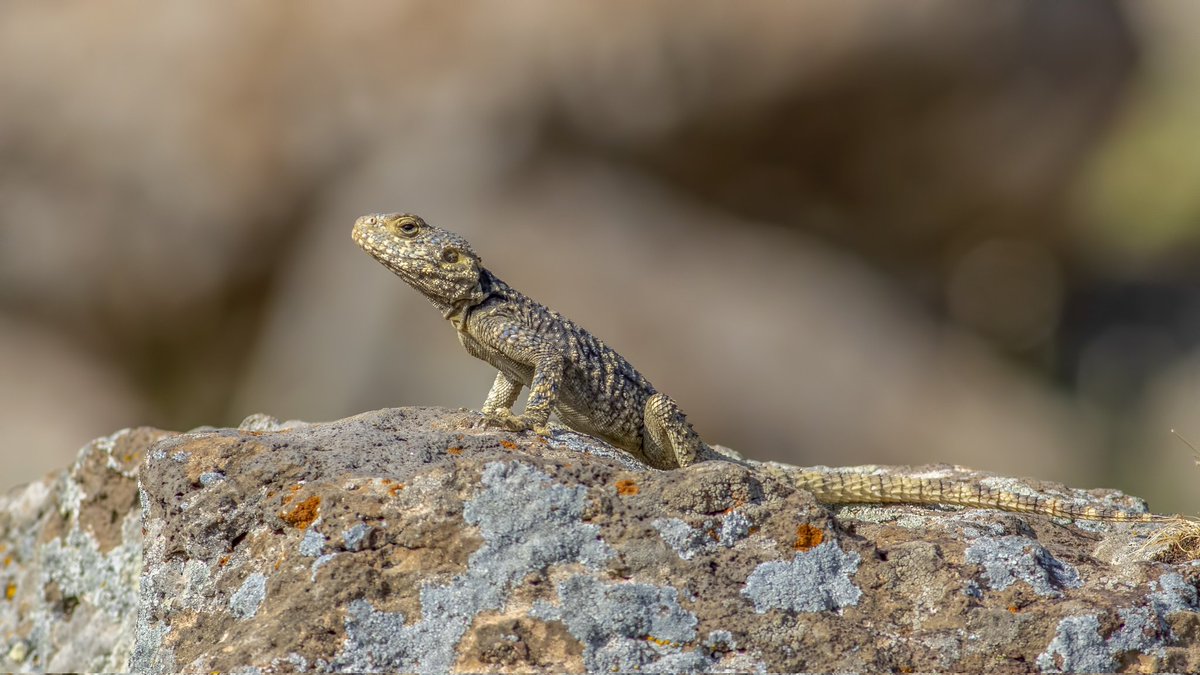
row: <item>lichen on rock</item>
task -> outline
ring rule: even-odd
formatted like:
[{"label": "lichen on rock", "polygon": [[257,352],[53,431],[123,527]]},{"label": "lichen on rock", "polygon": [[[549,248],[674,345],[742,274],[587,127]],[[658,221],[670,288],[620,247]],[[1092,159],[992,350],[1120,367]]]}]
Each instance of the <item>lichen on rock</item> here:
[{"label": "lichen on rock", "polygon": [[255,416],[246,429],[209,429],[183,434],[133,430],[90,444],[63,475],[0,497],[0,588],[11,588],[11,597],[0,596],[0,665],[9,670],[262,671],[560,672],[601,671],[1071,671],[1136,665],[1183,672],[1200,668],[1199,566],[1158,562],[1140,547],[1155,525],[1106,525],[1087,532],[1051,519],[977,510],[940,510],[909,506],[825,508],[772,470],[715,461],[672,472],[649,469],[599,441],[559,429],[550,438],[482,429],[474,412],[402,407],[317,425]]}]

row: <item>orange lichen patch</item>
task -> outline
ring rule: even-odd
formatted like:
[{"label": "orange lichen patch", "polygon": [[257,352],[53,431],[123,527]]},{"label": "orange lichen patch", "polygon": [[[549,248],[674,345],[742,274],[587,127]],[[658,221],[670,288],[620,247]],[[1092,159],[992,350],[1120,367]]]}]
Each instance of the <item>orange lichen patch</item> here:
[{"label": "orange lichen patch", "polygon": [[1021,609],[1017,606],[1015,605],[1011,605],[1007,607],[1007,608],[1009,612],[1014,614],[1018,613]]},{"label": "orange lichen patch", "polygon": [[447,449],[447,453],[453,455],[461,455],[464,450],[460,447],[451,447]]},{"label": "orange lichen patch", "polygon": [[380,480],[383,485],[389,485],[393,482],[392,480],[387,478],[384,478]]},{"label": "orange lichen patch", "polygon": [[807,524],[802,524],[797,527],[796,534],[796,538],[793,545],[794,550],[799,551],[807,551],[821,544],[824,538],[824,530]]},{"label": "orange lichen patch", "polygon": [[15,597],[17,589],[17,585],[14,583],[10,583],[6,586],[5,593],[5,599],[11,601]]},{"label": "orange lichen patch", "polygon": [[639,486],[632,480],[624,479],[616,482],[615,487],[618,495],[626,496],[637,495],[640,490]]},{"label": "orange lichen patch", "polygon": [[651,642],[660,646],[669,647],[679,647],[681,644],[668,640],[654,637],[654,636],[647,635],[645,639],[649,642]]},{"label": "orange lichen patch", "polygon": [[299,529],[304,529],[308,527],[315,521],[318,516],[320,502],[321,500],[319,496],[314,495],[297,504],[295,508],[290,512],[280,513],[279,517],[288,524]]},{"label": "orange lichen patch", "polygon": [[227,565],[230,559],[231,555],[223,555],[218,561],[218,565],[223,567],[223,566]]},{"label": "orange lichen patch", "polygon": [[404,483],[397,483],[388,489],[388,491],[391,496],[395,496],[398,492],[402,490],[406,487]]},{"label": "orange lichen patch", "polygon": [[519,447],[515,443],[505,440],[501,440],[500,445],[504,448],[510,450],[515,450]]},{"label": "orange lichen patch", "polygon": [[12,564],[13,560],[12,556],[11,555],[9,556],[5,556],[3,560],[3,566],[6,568],[10,566]]}]

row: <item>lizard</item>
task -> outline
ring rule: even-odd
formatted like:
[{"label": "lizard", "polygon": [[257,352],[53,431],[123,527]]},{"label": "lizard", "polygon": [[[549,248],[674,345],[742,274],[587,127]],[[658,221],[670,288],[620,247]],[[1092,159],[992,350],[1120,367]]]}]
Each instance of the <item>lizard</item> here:
[{"label": "lizard", "polygon": [[[481,258],[463,236],[431,224],[413,213],[374,214],[357,218],[351,236],[362,249],[428,299],[455,328],[460,342],[469,354],[492,365],[498,371],[481,410],[485,424],[513,431],[531,431],[548,437],[551,412],[569,428],[602,439],[649,466],[662,470],[682,469],[703,461],[720,460],[744,463],[736,453],[719,452],[703,441],[674,400],[660,391],[616,351],[571,320],[514,289],[481,264]],[[1155,515],[1112,507],[1083,506],[1049,495],[991,487],[983,483],[933,477],[844,470],[806,469],[771,463],[759,464],[828,504],[879,503],[950,505],[1037,514],[1076,520],[1150,521]],[[511,410],[524,387],[530,389],[523,413],[516,414]]]}]

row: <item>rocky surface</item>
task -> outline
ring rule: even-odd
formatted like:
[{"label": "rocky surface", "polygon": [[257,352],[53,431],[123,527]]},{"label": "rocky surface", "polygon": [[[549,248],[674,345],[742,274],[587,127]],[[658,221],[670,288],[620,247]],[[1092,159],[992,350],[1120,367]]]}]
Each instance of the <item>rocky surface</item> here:
[{"label": "rocky surface", "polygon": [[146,672],[279,671],[897,671],[1078,672],[1200,669],[1200,565],[1157,563],[1144,544],[1151,525],[1078,525],[988,511],[884,507],[825,508],[769,472],[718,462],[670,472],[647,470],[598,441],[561,430],[549,439],[480,429],[475,412],[402,407],[317,425],[252,417],[240,427],[171,435],[141,429],[91,443],[65,474],[14,492],[0,502],[0,589],[1,670],[120,670]]},{"label": "rocky surface", "polygon": [[138,468],[148,447],[167,433],[150,429],[127,430],[96,440],[84,447],[71,467],[57,475],[15,489],[0,498],[0,672],[29,671],[71,671],[106,672],[125,670],[132,649],[143,551],[138,492]]}]

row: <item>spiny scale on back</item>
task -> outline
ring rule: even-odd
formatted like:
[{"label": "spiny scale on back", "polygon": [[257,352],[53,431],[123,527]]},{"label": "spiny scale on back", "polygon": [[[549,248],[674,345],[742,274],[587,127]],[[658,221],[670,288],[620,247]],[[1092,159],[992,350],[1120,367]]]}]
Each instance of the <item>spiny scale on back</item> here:
[{"label": "spiny scale on back", "polygon": [[[357,219],[352,236],[358,245],[427,298],[451,322],[468,353],[493,365],[499,371],[482,409],[486,422],[514,431],[531,429],[545,436],[551,411],[572,429],[602,438],[651,466],[662,469],[682,468],[703,460],[740,461],[713,450],[701,440],[673,399],[656,390],[628,361],[578,325],[510,287],[481,265],[479,256],[464,238],[409,214],[372,214]],[[980,483],[882,473],[866,474],[848,470],[808,470],[790,467],[773,471],[827,503],[893,503],[958,505],[1090,520],[1148,521],[1150,514],[1075,504],[1049,496],[1024,494],[987,487]],[[530,390],[524,413],[517,415],[511,410],[523,386]]]}]

